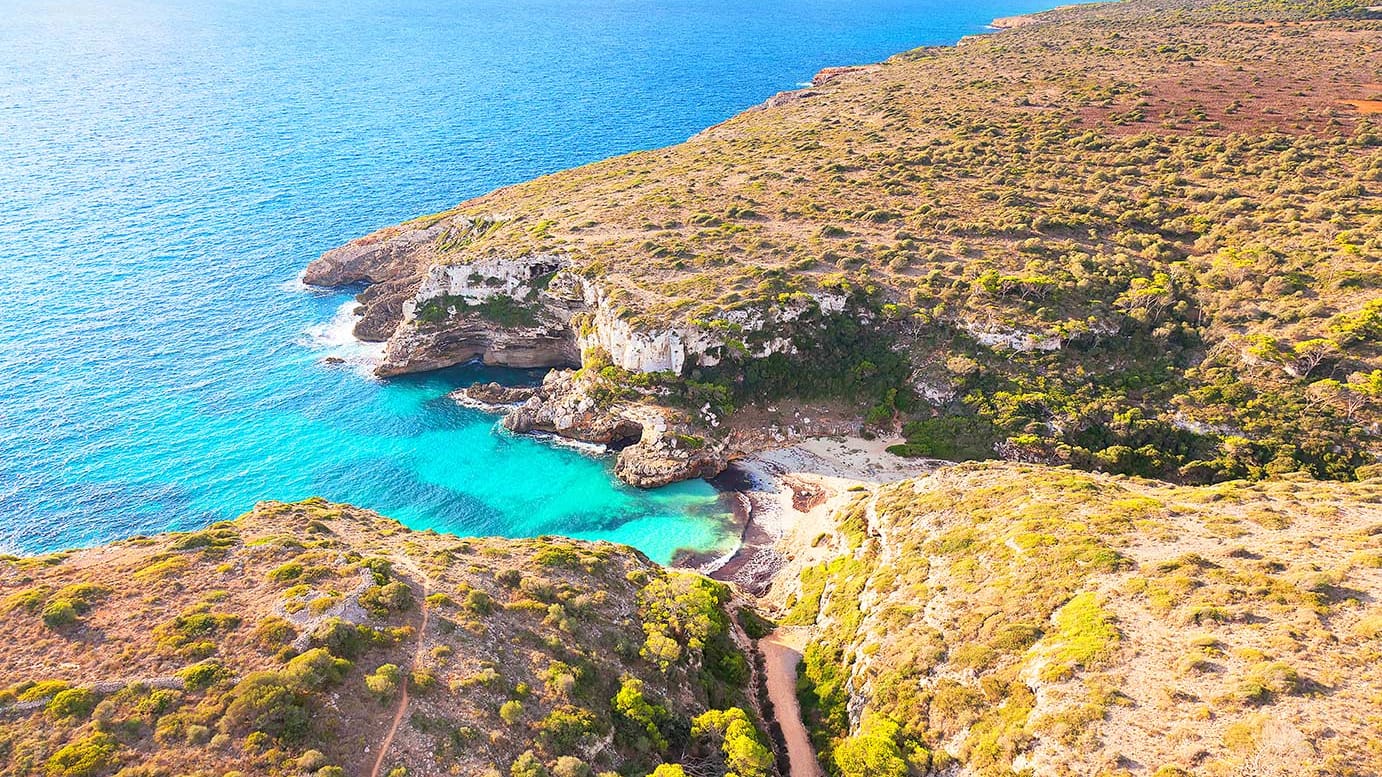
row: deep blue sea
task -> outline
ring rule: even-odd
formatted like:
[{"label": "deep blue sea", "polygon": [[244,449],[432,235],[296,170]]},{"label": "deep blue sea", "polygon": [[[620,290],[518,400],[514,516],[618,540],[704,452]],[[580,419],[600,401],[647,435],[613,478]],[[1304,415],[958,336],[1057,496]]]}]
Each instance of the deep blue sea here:
[{"label": "deep blue sea", "polygon": [[349,297],[303,289],[295,277],[320,252],[361,234],[536,175],[618,154],[677,142],[830,66],[875,61],[913,46],[954,42],[999,15],[1037,10],[1038,0],[0,0],[0,552],[38,552],[170,529],[187,529],[240,514],[262,499],[292,500],[317,495],[378,510],[412,525],[463,534],[564,535],[625,541],[666,562],[680,546],[712,552],[730,545],[723,502],[704,481],[643,493],[618,485],[606,459],[495,431],[494,418],[452,404],[446,392],[479,379],[531,380],[537,376],[467,367],[378,383],[356,368],[324,365],[325,355],[360,356],[345,336],[339,313]]}]

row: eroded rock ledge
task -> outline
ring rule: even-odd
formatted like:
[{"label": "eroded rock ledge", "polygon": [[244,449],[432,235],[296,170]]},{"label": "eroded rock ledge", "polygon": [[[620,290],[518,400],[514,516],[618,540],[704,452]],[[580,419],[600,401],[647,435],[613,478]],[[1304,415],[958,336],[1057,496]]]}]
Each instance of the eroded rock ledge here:
[{"label": "eroded rock ledge", "polygon": [[578,372],[571,370],[553,370],[538,387],[506,387],[493,383],[476,385],[453,393],[456,400],[504,414],[502,426],[516,433],[541,432],[618,449],[614,473],[625,482],[638,487],[653,488],[687,479],[713,477],[725,469],[727,461],[723,446],[695,435],[689,418],[673,410],[646,404],[604,404],[597,400]]}]

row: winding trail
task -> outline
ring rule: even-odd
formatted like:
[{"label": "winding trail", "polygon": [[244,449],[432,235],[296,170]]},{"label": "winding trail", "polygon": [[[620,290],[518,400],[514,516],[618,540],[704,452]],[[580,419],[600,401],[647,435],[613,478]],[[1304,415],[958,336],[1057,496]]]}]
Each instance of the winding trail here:
[{"label": "winding trail", "polygon": [[774,715],[782,730],[790,766],[790,777],[822,777],[821,770],[802,719],[796,695],[797,668],[807,637],[804,629],[780,628],[758,641],[763,653],[768,695],[773,705]]},{"label": "winding trail", "polygon": [[[421,605],[421,620],[417,635],[416,646],[413,661],[413,668],[420,663],[424,651],[426,631],[430,620],[430,608],[427,600],[431,587],[431,580],[407,557],[395,557],[394,561],[417,577],[422,588]],[[409,701],[409,677],[405,676],[399,702],[390,726],[379,746],[379,752],[369,777],[379,777],[385,759],[405,715]]]}]

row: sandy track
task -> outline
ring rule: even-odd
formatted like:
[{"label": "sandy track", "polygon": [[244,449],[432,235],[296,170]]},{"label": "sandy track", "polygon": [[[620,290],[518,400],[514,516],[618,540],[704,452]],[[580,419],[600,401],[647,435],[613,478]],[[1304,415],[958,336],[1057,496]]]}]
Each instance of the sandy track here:
[{"label": "sandy track", "polygon": [[[409,699],[410,673],[404,677],[400,699],[389,729],[380,744],[376,760],[370,773],[371,777],[379,777],[386,757],[407,710]],[[430,592],[431,580],[419,570],[407,559],[397,558],[396,563],[414,573],[419,580],[422,588],[421,605],[421,620],[417,634],[417,643],[414,655],[413,668],[420,664],[425,646],[426,631],[430,621],[430,608],[426,600]]]},{"label": "sandy track", "polygon": [[822,777],[822,773],[802,720],[796,694],[797,667],[806,638],[805,632],[796,629],[781,628],[758,641],[764,656],[768,695],[773,705],[775,717],[782,729],[790,765],[789,777]]}]

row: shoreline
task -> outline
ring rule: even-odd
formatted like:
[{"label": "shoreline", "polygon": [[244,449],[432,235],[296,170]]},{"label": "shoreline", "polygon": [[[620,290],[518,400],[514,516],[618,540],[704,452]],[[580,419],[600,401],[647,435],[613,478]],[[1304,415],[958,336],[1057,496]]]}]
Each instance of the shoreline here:
[{"label": "shoreline", "polygon": [[925,475],[950,462],[929,459],[906,459],[887,452],[885,447],[897,441],[890,438],[868,440],[855,436],[807,438],[790,445],[765,449],[732,461],[726,472],[709,482],[737,501],[736,519],[740,524],[740,538],[734,551],[719,558],[700,560],[700,565],[685,565],[718,581],[734,583],[755,597],[764,597],[784,570],[809,565],[829,551],[823,539],[835,535],[833,513],[856,493],[895,480]]}]

